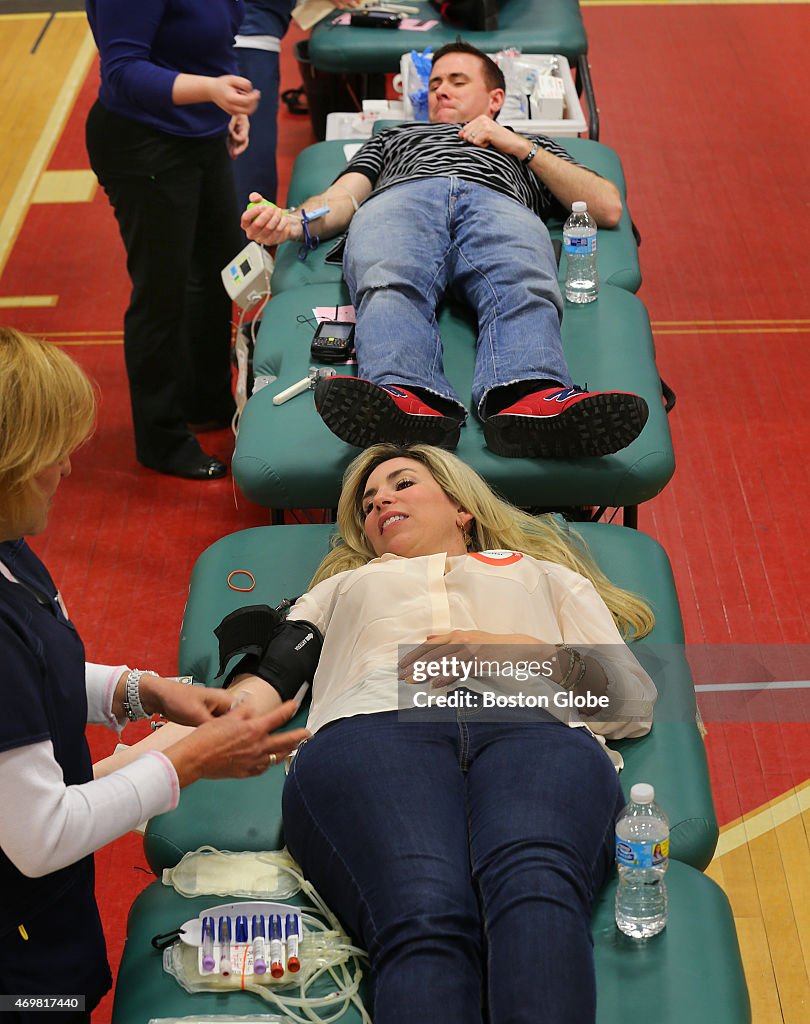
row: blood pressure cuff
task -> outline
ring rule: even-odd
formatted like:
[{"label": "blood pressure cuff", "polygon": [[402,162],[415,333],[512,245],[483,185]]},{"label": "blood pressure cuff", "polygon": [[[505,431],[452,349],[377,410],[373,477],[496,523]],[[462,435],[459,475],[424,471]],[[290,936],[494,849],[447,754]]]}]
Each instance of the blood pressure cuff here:
[{"label": "blood pressure cuff", "polygon": [[317,667],[323,643],[322,634],[315,626],[304,620],[290,620],[283,618],[277,610],[265,605],[252,605],[237,610],[225,617],[214,631],[219,641],[219,674],[223,673],[228,662],[235,655],[242,654],[243,658],[227,676],[223,686],[228,687],[235,676],[244,673],[254,674],[263,679],[278,691],[283,700],[291,699],[305,682],[311,682]]}]

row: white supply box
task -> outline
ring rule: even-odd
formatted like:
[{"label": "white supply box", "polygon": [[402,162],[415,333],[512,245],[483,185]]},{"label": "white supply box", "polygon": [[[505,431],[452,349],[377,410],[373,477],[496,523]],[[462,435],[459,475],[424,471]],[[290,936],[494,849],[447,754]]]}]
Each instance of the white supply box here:
[{"label": "white supply box", "polygon": [[[566,137],[574,137],[587,131],[587,124],[580,105],[568,60],[563,55],[533,54],[520,53],[512,59],[523,65],[530,65],[536,69],[535,81],[540,110],[532,109],[529,118],[517,111],[522,99],[509,93],[498,121],[525,135],[539,134]],[[399,83],[395,77],[394,85],[401,93],[406,118],[413,118],[413,112],[409,94],[417,90],[421,84],[409,52],[401,57]],[[503,57],[490,54],[498,61],[509,78]]]},{"label": "white supply box", "polygon": [[363,100],[363,112],[332,112],[327,115],[325,140],[330,141],[340,139],[347,140],[352,139],[365,140],[371,137],[374,125],[377,120],[411,120],[412,116],[411,112],[406,113],[404,105],[401,101],[375,101]]},{"label": "white supply box", "polygon": [[[535,103],[531,118],[509,115],[516,105],[514,98],[508,100],[498,121],[525,135],[540,134],[559,137],[575,137],[587,131],[587,124],[576,91],[569,63],[563,55],[521,54],[517,59],[523,63],[534,65],[538,70],[537,82],[542,106],[538,116]],[[336,112],[328,114],[326,125],[326,140],[349,139],[365,140],[371,137],[374,123],[378,120],[413,120],[413,108],[408,94],[418,88],[418,79],[409,53],[401,57],[401,73],[394,78],[394,86],[402,95],[402,101],[364,101],[362,112]]]}]

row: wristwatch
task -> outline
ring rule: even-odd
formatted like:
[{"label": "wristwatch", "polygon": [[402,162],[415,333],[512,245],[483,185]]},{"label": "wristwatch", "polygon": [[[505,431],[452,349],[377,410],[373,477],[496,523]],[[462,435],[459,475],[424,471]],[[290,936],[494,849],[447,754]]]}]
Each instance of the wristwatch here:
[{"label": "wristwatch", "polygon": [[521,162],[525,165],[529,165],[532,161],[537,153],[540,147],[539,141],[535,141],[527,155],[523,158]]},{"label": "wristwatch", "polygon": [[579,651],[563,643],[558,645],[559,650],[564,650],[570,655],[570,660],[568,668],[565,674],[558,684],[564,690],[569,691],[575,688],[587,671],[587,666],[584,658]]}]

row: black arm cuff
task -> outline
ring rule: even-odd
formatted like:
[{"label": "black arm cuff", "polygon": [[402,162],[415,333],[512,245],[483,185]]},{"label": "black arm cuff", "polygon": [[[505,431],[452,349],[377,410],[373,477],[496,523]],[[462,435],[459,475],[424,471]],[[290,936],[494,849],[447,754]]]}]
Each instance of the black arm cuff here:
[{"label": "black arm cuff", "polygon": [[[324,639],[315,626],[304,620],[285,620],[267,606],[251,606],[225,618],[215,632],[220,640],[220,674],[233,654],[242,653],[246,654],[227,676],[224,686],[229,686],[236,675],[247,673],[257,675],[275,688],[283,700],[291,699],[305,682],[311,682],[317,666]],[[256,639],[256,630],[264,630],[260,641]]]},{"label": "black arm cuff", "polygon": [[261,658],[255,673],[278,691],[283,700],[291,699],[305,682],[311,682],[317,667],[323,643],[323,637],[317,628],[305,620],[286,620],[276,629]]}]

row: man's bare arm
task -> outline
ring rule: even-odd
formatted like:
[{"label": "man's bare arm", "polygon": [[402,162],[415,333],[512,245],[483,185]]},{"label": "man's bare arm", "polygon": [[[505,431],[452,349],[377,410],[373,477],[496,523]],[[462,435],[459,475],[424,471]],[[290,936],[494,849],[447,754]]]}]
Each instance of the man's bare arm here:
[{"label": "man's bare arm", "polygon": [[350,172],[343,175],[323,192],[309,198],[295,212],[288,212],[263,202],[260,193],[251,193],[250,200],[258,204],[242,213],[241,224],[248,238],[266,245],[274,245],[291,240],[300,241],[302,237],[302,223],[299,213],[301,209],[310,212],[327,205],[330,212],[313,222],[313,232],[323,239],[329,239],[341,233],[347,229],[358,206],[372,192],[372,184],[365,175],[355,172]]},{"label": "man's bare arm", "polygon": [[589,212],[599,227],[612,228],[618,225],[623,209],[620,193],[612,182],[585,168],[573,164],[545,150],[540,147],[528,167],[569,211],[574,201],[586,201]]},{"label": "man's bare arm", "polygon": [[[587,201],[589,211],[599,227],[616,227],[623,209],[619,191],[613,183],[589,170],[571,163],[539,147],[529,166],[532,172],[569,211],[574,201]],[[506,128],[483,114],[464,125],[459,133],[462,138],[474,145],[484,148],[489,146],[522,160],[527,158],[533,147],[532,141]]]}]

